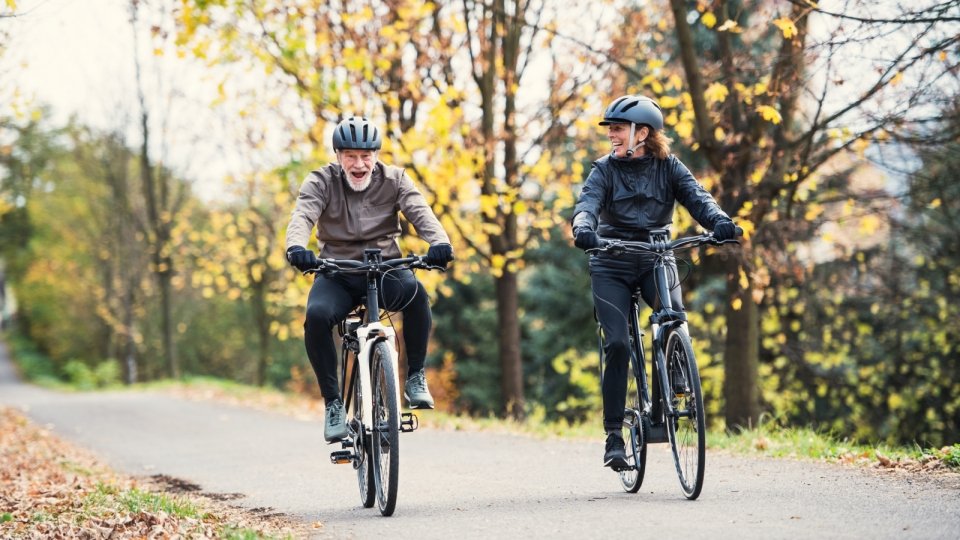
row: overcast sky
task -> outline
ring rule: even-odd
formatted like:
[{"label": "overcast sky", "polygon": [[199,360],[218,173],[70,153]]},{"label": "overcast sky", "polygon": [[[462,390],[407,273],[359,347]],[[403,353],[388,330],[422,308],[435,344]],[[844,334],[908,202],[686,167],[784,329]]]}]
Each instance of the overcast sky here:
[{"label": "overcast sky", "polygon": [[126,0],[18,0],[18,16],[5,21],[11,28],[11,41],[4,63],[15,65],[16,82],[21,91],[54,108],[55,118],[62,120],[75,112],[84,120],[105,128],[110,126],[108,103],[123,99],[132,88],[133,60],[130,50],[132,46],[132,33],[125,10]]}]

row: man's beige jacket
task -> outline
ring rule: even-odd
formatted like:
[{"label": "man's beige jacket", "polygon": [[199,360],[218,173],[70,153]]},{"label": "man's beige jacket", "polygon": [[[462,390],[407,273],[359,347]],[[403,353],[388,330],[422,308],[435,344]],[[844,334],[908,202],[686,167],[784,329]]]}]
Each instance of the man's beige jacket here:
[{"label": "man's beige jacket", "polygon": [[449,238],[424,198],[402,168],[389,166],[377,161],[368,188],[361,192],[354,191],[348,186],[341,165],[333,163],[311,172],[303,182],[286,231],[286,248],[297,245],[306,247],[311,233],[315,226],[320,248],[320,258],[328,258],[362,260],[364,248],[380,248],[384,259],[401,257],[397,239],[401,233],[399,211],[412,224],[420,237],[431,245],[450,242]]}]

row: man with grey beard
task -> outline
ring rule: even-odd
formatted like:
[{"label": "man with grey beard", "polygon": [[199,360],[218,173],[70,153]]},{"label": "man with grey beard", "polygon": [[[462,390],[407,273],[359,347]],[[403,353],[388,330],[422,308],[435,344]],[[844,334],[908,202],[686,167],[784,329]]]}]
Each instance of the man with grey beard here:
[{"label": "man with grey beard", "polygon": [[[363,260],[364,249],[379,248],[385,260],[402,256],[396,239],[401,235],[399,212],[403,214],[429,246],[424,263],[444,267],[454,259],[449,238],[424,198],[403,169],[387,165],[377,159],[382,145],[381,131],[366,118],[354,116],[339,122],[331,138],[338,161],[311,172],[303,182],[286,233],[286,256],[291,265],[303,272],[317,267],[317,255],[305,247],[315,227],[321,258]],[[326,404],[325,439],[329,442],[339,441],[347,435],[346,416],[339,390],[336,353],[332,330],[361,300],[366,291],[366,277],[361,274],[324,275],[317,273],[308,297],[304,327],[306,350]],[[382,306],[388,310],[400,310],[403,315],[403,335],[407,355],[408,371],[404,393],[410,407],[433,409],[434,401],[427,387],[424,364],[432,317],[427,293],[410,270],[395,271],[381,283]]]}]

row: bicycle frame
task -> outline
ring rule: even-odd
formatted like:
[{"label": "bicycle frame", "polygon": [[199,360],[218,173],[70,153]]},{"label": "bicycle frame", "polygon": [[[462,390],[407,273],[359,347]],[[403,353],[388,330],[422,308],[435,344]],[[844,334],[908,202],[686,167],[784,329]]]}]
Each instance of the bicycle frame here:
[{"label": "bicycle frame", "polygon": [[[651,315],[653,361],[651,365],[653,374],[657,379],[658,386],[651,389],[646,367],[639,316],[641,298],[638,290],[631,296],[631,311],[629,319],[632,333],[634,337],[631,361],[635,376],[640,380],[640,392],[642,410],[636,412],[641,420],[649,423],[642,427],[650,442],[667,442],[666,430],[658,429],[652,424],[655,420],[669,418],[676,413],[671,401],[663,398],[665,390],[670,387],[666,366],[665,352],[666,338],[673,329],[686,324],[686,313],[674,310],[667,276],[666,261],[668,257],[673,257],[672,251],[665,249],[668,236],[667,231],[651,231],[651,246],[661,247],[665,250],[656,259],[653,269],[659,307]],[[665,409],[658,411],[657,405],[662,405]]]}]

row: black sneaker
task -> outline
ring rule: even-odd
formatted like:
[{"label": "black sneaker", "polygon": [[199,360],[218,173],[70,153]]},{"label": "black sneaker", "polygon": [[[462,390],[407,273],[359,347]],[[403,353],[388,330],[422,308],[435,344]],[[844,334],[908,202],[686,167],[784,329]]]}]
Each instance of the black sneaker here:
[{"label": "black sneaker", "polygon": [[625,445],[624,440],[620,434],[614,432],[607,434],[606,443],[606,450],[604,456],[604,466],[617,469],[630,467],[626,460]]}]

